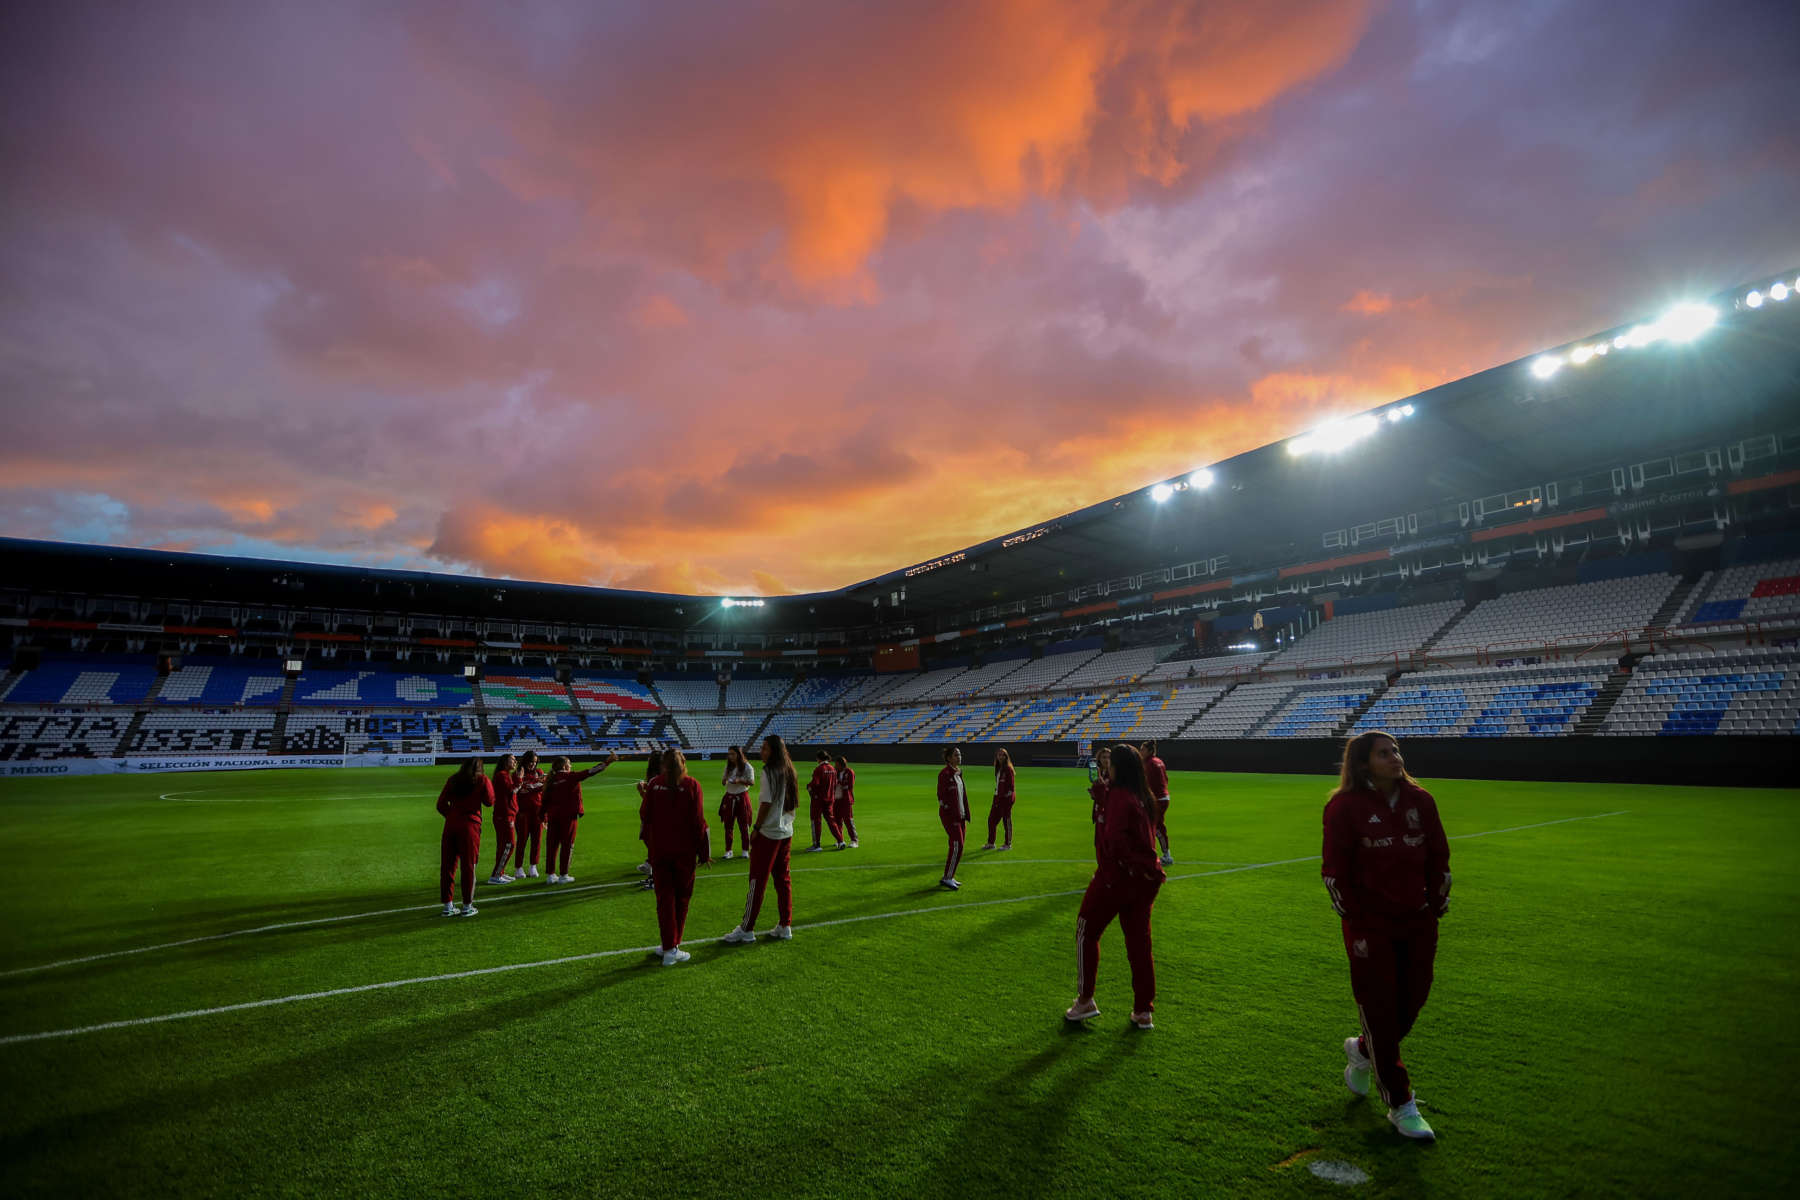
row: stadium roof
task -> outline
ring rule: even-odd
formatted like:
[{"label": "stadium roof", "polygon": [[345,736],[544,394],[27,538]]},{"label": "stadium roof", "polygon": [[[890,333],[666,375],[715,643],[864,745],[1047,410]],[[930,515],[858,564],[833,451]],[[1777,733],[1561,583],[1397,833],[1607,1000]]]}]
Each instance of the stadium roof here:
[{"label": "stadium roof", "polygon": [[1340,452],[1291,453],[1289,439],[1211,465],[1209,486],[1172,486],[1157,499],[1148,484],[1084,509],[835,591],[768,598],[760,608],[725,609],[719,596],[684,596],[445,574],[0,539],[6,577],[42,589],[221,597],[230,601],[668,628],[728,621],[733,629],[861,628],[903,588],[908,618],[1042,595],[1181,562],[1227,557],[1237,567],[1272,566],[1319,557],[1322,531],[1704,445],[1716,446],[1800,424],[1800,298],[1785,293],[1800,281],[1790,271],[1778,299],[1766,283],[1712,298],[1718,324],[1691,341],[1663,337],[1655,326],[1628,326],[1464,378],[1379,408],[1359,426],[1344,422],[1317,440],[1364,438]]}]

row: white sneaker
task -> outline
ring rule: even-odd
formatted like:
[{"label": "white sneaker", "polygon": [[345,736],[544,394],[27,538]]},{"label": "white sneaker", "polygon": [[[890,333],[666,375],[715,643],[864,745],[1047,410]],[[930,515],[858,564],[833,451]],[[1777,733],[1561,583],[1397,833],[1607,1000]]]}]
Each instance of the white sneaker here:
[{"label": "white sneaker", "polygon": [[998,847],[998,851],[1010,851],[1013,847],[1009,844],[1005,844]]},{"label": "white sneaker", "polygon": [[463,905],[457,915],[463,917],[471,917],[477,914],[478,910],[473,903],[468,903]]},{"label": "white sneaker", "polygon": [[450,902],[445,902],[441,916],[449,917],[457,915],[457,905]]},{"label": "white sneaker", "polygon": [[778,925],[765,936],[772,940],[792,940],[793,935],[791,926],[785,925]]},{"label": "white sneaker", "polygon": [[487,882],[491,885],[507,884],[513,882],[512,876],[503,874],[490,876]]},{"label": "white sneaker", "polygon": [[1100,1011],[1093,1000],[1083,1002],[1078,999],[1064,1014],[1065,1020],[1071,1022],[1079,1022],[1089,1020],[1100,1015]]},{"label": "white sneaker", "polygon": [[728,849],[723,856],[723,861],[731,861],[734,857],[734,852]]},{"label": "white sneaker", "polygon": [[851,840],[848,844],[850,848],[859,848],[859,842],[856,840]]},{"label": "white sneaker", "polygon": [[739,926],[722,937],[721,941],[726,944],[749,944],[754,942],[755,935]]},{"label": "white sneaker", "polygon": [[533,864],[529,869],[529,873],[532,878],[536,878],[540,876],[540,873],[537,865]]},{"label": "white sneaker", "polygon": [[1417,1140],[1435,1140],[1435,1133],[1417,1110],[1416,1099],[1410,1099],[1404,1104],[1388,1111],[1388,1119],[1403,1136]]},{"label": "white sneaker", "polygon": [[561,877],[556,874],[552,874],[547,877],[547,882],[550,884],[556,884],[561,882]]},{"label": "white sneaker", "polygon": [[835,849],[839,851],[847,849],[848,847],[847,843],[840,841],[836,844]]},{"label": "white sneaker", "polygon": [[960,886],[960,882],[953,879],[944,879],[940,881],[940,888],[944,890],[959,890]]},{"label": "white sneaker", "polygon": [[1368,1096],[1371,1077],[1371,1061],[1361,1053],[1358,1044],[1359,1038],[1354,1035],[1344,1039],[1343,1047],[1347,1062],[1344,1074],[1345,1083],[1349,1091],[1358,1096]]},{"label": "white sneaker", "polygon": [[648,874],[652,872],[651,864],[646,860],[636,868],[639,874]]},{"label": "white sneaker", "polygon": [[666,967],[689,961],[692,954],[678,948],[669,951],[662,956],[662,965]]},{"label": "white sneaker", "polygon": [[1171,854],[1166,853],[1161,856],[1161,860],[1162,865],[1167,866],[1173,865],[1175,861]]},{"label": "white sneaker", "polygon": [[812,853],[823,852],[824,846],[816,844],[811,846],[807,852]]},{"label": "white sneaker", "polygon": [[1134,1012],[1130,1014],[1130,1021],[1132,1025],[1141,1030],[1154,1030],[1153,1014],[1149,1012]]},{"label": "white sneaker", "polygon": [[575,877],[571,875],[566,874],[561,877],[561,882],[564,884],[570,884],[575,882]]}]

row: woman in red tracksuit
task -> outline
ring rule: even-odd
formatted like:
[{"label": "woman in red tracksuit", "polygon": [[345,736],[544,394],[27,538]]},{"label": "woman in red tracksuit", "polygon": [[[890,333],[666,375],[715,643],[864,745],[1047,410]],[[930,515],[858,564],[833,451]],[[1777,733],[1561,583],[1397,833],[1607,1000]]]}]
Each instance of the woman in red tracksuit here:
[{"label": "woman in red tracksuit", "polygon": [[703,798],[699,782],[687,774],[684,757],[677,749],[664,750],[661,775],[648,783],[640,810],[648,832],[663,966],[672,966],[689,960],[689,953],[679,948],[694,886],[696,865],[710,862],[710,837],[703,810]]},{"label": "woman in red tracksuit", "polygon": [[958,890],[961,886],[955,875],[963,854],[966,825],[970,819],[970,811],[964,782],[960,770],[962,759],[959,748],[949,747],[944,752],[945,767],[940,771],[937,783],[939,818],[948,838],[948,850],[944,874],[939,886],[946,890]]},{"label": "woman in red tracksuit", "polygon": [[513,877],[507,871],[514,847],[516,820],[518,811],[517,790],[518,762],[512,754],[506,754],[497,765],[492,776],[494,799],[492,819],[497,845],[497,858],[488,882],[492,884],[512,883]]},{"label": "woman in red tracksuit", "polygon": [[994,762],[995,790],[987,820],[987,841],[982,850],[995,850],[996,829],[1003,824],[1005,833],[1005,843],[998,848],[1002,850],[1011,850],[1013,835],[1012,811],[1016,796],[1016,776],[1007,751],[1003,748],[996,750]]},{"label": "woman in red tracksuit", "polygon": [[528,750],[521,759],[516,795],[518,810],[515,820],[514,878],[537,877],[542,833],[542,805],[545,774],[538,766],[538,756],[536,750]]},{"label": "woman in red tracksuit", "polygon": [[821,749],[817,754],[818,762],[808,784],[810,802],[809,811],[813,839],[809,852],[821,852],[823,848],[821,844],[822,825],[829,828],[839,851],[846,848],[834,808],[836,778],[829,751]]},{"label": "woman in red tracksuit", "polygon": [[834,804],[834,812],[850,848],[859,848],[859,839],[853,817],[855,772],[850,766],[845,755],[839,753],[834,756],[836,790]]},{"label": "woman in red tracksuit", "polygon": [[1120,744],[1110,754],[1112,781],[1098,801],[1096,849],[1097,868],[1084,895],[1076,924],[1078,948],[1078,992],[1074,1005],[1065,1012],[1066,1021],[1084,1021],[1100,1015],[1094,1000],[1101,936],[1115,916],[1119,919],[1132,978],[1135,1005],[1129,1019],[1138,1029],[1153,1029],[1155,977],[1151,932],[1152,905],[1165,877],[1157,850],[1152,824],[1153,805],[1141,757],[1130,745]]},{"label": "woman in red tracksuit", "polygon": [[[474,874],[480,848],[484,808],[493,806],[494,795],[491,783],[482,772],[482,760],[478,756],[467,759],[459,770],[446,781],[436,802],[436,809],[444,818],[440,859],[440,898],[444,916],[474,916],[477,911],[473,903]],[[462,907],[459,911],[451,901],[453,880],[460,866]]]},{"label": "woman in red tracksuit", "polygon": [[1419,1113],[1399,1047],[1424,1006],[1432,983],[1439,920],[1447,911],[1451,879],[1447,839],[1434,798],[1409,776],[1393,736],[1368,730],[1346,744],[1338,785],[1324,810],[1322,876],[1341,926],[1362,1033],[1344,1040],[1346,1084],[1353,1093],[1366,1096],[1371,1075],[1396,1129],[1406,1137],[1429,1140],[1435,1135]]},{"label": "woman in red tracksuit", "polygon": [[576,821],[585,814],[580,785],[582,781],[600,773],[617,761],[617,755],[610,752],[606,760],[584,771],[573,771],[568,757],[559,756],[554,760],[553,771],[544,786],[544,813],[548,832],[544,863],[550,872],[548,883],[574,883],[569,870],[572,845],[576,835]]},{"label": "woman in red tracksuit", "polygon": [[735,745],[729,747],[722,782],[723,793],[718,812],[724,831],[726,850],[723,858],[728,861],[734,857],[733,832],[740,831],[745,858],[749,856],[752,818],[749,790],[755,784],[755,772],[740,747]]}]

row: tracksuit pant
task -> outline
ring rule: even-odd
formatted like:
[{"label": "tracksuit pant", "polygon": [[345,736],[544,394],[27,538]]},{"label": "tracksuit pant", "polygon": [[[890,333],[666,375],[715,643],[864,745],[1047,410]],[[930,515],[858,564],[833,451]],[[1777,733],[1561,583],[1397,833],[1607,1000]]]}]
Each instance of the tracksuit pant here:
[{"label": "tracksuit pant", "polygon": [[1005,845],[1011,845],[1013,837],[1012,818],[1013,800],[996,798],[991,805],[987,820],[987,843],[994,843],[997,828],[1003,824],[1005,832]]},{"label": "tracksuit pant", "polygon": [[1131,877],[1111,871],[1096,871],[1083,897],[1076,924],[1078,959],[1078,1000],[1092,1000],[1100,961],[1100,939],[1107,926],[1116,916],[1123,934],[1132,977],[1135,1013],[1153,1013],[1156,988],[1151,932],[1151,911],[1162,880],[1155,877]]},{"label": "tracksuit pant", "polygon": [[[551,874],[566,876],[569,872],[570,857],[577,830],[577,818],[553,818],[548,825],[547,843],[544,857],[545,865]],[[536,861],[535,851],[532,860]]]},{"label": "tracksuit pant", "polygon": [[661,946],[664,954],[680,945],[691,898],[695,886],[696,861],[692,854],[678,858],[658,858],[654,860],[652,873]]},{"label": "tracksuit pant", "polygon": [[461,876],[460,896],[465,905],[472,902],[476,862],[479,856],[482,828],[480,824],[459,817],[445,822],[441,842],[440,867],[440,903],[451,903],[454,874],[460,866]]},{"label": "tracksuit pant", "polygon": [[763,902],[766,889],[772,880],[777,899],[779,925],[791,925],[793,912],[790,867],[792,838],[771,839],[759,832],[754,833],[750,846],[749,884],[742,924],[744,930],[753,931]]},{"label": "tracksuit pant", "polygon": [[1381,1098],[1392,1108],[1412,1098],[1411,1078],[1401,1057],[1400,1043],[1412,1028],[1427,999],[1431,987],[1438,932],[1437,917],[1431,916],[1398,922],[1342,921],[1345,947],[1350,966],[1352,988],[1362,1027],[1359,1049],[1370,1061]]},{"label": "tracksuit pant", "polygon": [[741,831],[740,841],[747,853],[751,842],[750,828],[752,819],[748,793],[727,793],[721,802],[718,810],[725,837],[725,847],[728,854],[732,851],[732,841],[734,830]]},{"label": "tracksuit pant", "polygon": [[515,829],[515,821],[497,813],[493,818],[493,825],[497,843],[497,856],[492,875],[498,876],[506,873],[514,849]]},{"label": "tracksuit pant", "polygon": [[963,856],[966,823],[959,819],[953,819],[940,811],[940,820],[948,837],[948,846],[945,870],[942,878],[947,881],[953,880]]},{"label": "tracksuit pant", "polygon": [[517,839],[515,850],[515,870],[528,864],[534,867],[539,864],[542,829],[541,805],[537,804],[528,805],[522,802],[516,819],[515,832]]}]

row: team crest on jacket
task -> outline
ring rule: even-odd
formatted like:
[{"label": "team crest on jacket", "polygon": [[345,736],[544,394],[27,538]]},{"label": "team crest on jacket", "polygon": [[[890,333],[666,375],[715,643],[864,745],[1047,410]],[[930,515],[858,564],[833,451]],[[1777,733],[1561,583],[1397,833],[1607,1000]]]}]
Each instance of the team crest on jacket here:
[{"label": "team crest on jacket", "polygon": [[1352,944],[1352,952],[1355,957],[1367,959],[1369,956],[1367,939],[1355,939]]},{"label": "team crest on jacket", "polygon": [[1406,817],[1407,824],[1409,829],[1418,830],[1421,826],[1418,810],[1415,808],[1407,810]]},{"label": "team crest on jacket", "polygon": [[1369,818],[1369,823],[1376,824],[1380,824],[1380,819],[1378,815],[1372,813]]}]

